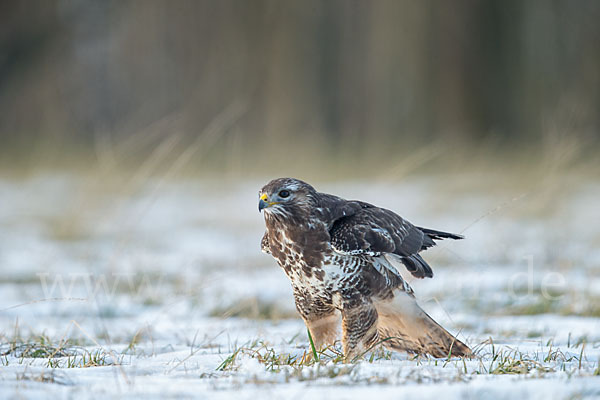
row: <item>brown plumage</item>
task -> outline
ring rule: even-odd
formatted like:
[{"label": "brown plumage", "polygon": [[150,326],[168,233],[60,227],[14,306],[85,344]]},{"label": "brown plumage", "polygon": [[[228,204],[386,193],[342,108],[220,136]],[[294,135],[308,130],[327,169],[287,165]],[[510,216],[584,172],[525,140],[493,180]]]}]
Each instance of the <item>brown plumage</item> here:
[{"label": "brown plumage", "polygon": [[296,307],[310,331],[316,345],[320,346],[335,342],[341,315],[342,341],[345,356],[352,357],[359,355],[380,343],[391,349],[439,357],[472,355],[470,349],[438,324],[417,305],[412,289],[390,261],[399,260],[413,276],[421,278],[434,276],[432,269],[418,253],[435,245],[435,241],[448,238],[461,239],[459,235],[414,226],[393,212],[361,201],[348,201],[336,196],[318,192],[310,185],[294,178],[279,178],[270,182],[262,188],[259,194],[259,211],[264,210],[266,230],[261,242],[262,250],[275,258],[290,280],[293,289]]}]

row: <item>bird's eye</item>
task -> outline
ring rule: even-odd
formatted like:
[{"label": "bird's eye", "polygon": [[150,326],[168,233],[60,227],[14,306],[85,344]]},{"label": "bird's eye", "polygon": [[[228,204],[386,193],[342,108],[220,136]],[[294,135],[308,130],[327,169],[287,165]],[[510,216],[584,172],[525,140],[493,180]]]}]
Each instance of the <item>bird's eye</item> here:
[{"label": "bird's eye", "polygon": [[285,198],[289,197],[290,193],[288,190],[281,190],[278,194],[280,198]]}]

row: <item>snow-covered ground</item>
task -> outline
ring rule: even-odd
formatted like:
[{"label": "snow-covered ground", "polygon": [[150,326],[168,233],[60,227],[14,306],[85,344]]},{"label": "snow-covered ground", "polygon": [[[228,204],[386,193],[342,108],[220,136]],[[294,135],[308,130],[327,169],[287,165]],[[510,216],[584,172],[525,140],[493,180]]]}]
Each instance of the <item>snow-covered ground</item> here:
[{"label": "snow-covered ground", "polygon": [[199,397],[214,398],[399,398],[410,395],[421,398],[583,398],[600,396],[600,211],[600,183],[572,180],[569,184],[519,188],[488,177],[420,177],[397,182],[373,182],[315,183],[318,189],[375,203],[394,210],[418,225],[466,234],[467,240],[443,243],[423,254],[434,268],[435,278],[411,282],[422,306],[437,320],[478,352],[475,360],[438,360],[378,351],[353,364],[340,363],[334,348],[321,355],[318,364],[305,357],[311,352],[304,325],[295,313],[289,283],[271,258],[258,250],[264,224],[257,210],[257,190],[266,182],[186,180],[138,182],[135,178],[118,180],[65,174],[45,174],[22,178],[0,178],[0,398],[104,398],[111,396],[138,398]]}]

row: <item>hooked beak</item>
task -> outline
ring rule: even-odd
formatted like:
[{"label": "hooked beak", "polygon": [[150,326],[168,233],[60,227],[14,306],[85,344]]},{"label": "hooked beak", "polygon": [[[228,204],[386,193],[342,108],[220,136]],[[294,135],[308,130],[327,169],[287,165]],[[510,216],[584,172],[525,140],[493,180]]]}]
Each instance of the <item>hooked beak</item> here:
[{"label": "hooked beak", "polygon": [[262,194],[259,199],[259,202],[258,209],[260,213],[263,209],[268,207],[272,205],[273,203],[270,202],[269,203],[267,194]]}]

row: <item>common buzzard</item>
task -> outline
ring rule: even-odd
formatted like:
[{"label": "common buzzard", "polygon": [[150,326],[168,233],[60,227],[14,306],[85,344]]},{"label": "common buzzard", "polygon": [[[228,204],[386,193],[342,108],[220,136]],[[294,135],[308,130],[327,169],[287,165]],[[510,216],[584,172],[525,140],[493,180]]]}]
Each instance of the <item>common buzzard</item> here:
[{"label": "common buzzard", "polygon": [[436,244],[434,240],[463,238],[459,235],[414,226],[393,212],[361,201],[349,201],[333,195],[318,192],[310,185],[300,180],[291,178],[279,178],[268,183],[259,192],[259,211],[264,210],[266,230],[261,243],[262,250],[275,258],[291,281],[297,309],[309,329],[315,345],[320,347],[336,341],[340,314],[341,318],[343,351],[347,358],[357,356],[380,343],[391,349],[419,354],[429,354],[435,357],[471,356],[470,349],[434,321],[417,303],[412,289],[394,266],[393,260],[401,262],[412,275],[418,278],[433,277],[432,269],[418,253]]}]

